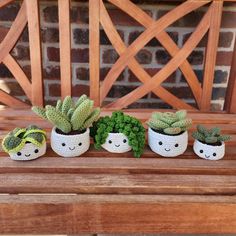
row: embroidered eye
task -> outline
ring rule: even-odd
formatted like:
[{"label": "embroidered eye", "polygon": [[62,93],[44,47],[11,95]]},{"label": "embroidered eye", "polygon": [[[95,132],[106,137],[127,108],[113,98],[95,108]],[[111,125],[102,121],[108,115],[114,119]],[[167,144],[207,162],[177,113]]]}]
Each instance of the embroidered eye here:
[{"label": "embroidered eye", "polygon": [[77,145],[82,146],[82,143],[81,142]]},{"label": "embroidered eye", "polygon": [[63,147],[67,145],[64,143],[61,144]]},{"label": "embroidered eye", "polygon": [[107,142],[110,144],[113,142],[110,140]]},{"label": "embroidered eye", "polygon": [[214,153],[213,152],[213,156],[216,156],[218,154]]},{"label": "embroidered eye", "polygon": [[17,152],[17,155],[20,156],[22,155],[21,152]]},{"label": "embroidered eye", "polygon": [[180,144],[175,144],[175,147],[178,147],[179,145]]},{"label": "embroidered eye", "polygon": [[34,152],[37,153],[40,151],[37,149],[36,148]]},{"label": "embroidered eye", "polygon": [[200,150],[200,153],[203,153],[203,150]]},{"label": "embroidered eye", "polygon": [[126,143],[128,141],[125,139],[124,138],[123,143]]},{"label": "embroidered eye", "polygon": [[164,144],[160,141],[159,144],[160,145]]}]

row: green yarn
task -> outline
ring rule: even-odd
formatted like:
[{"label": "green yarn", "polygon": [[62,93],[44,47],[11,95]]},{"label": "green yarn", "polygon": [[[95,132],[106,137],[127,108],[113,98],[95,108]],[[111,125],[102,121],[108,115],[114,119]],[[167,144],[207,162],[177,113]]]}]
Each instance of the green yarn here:
[{"label": "green yarn", "polygon": [[166,113],[157,112],[153,113],[151,117],[147,122],[148,126],[154,130],[164,133],[168,135],[177,135],[187,130],[192,124],[192,120],[187,118],[186,119],[187,113],[185,110],[180,110],[175,113],[171,112],[164,112]]},{"label": "green yarn", "polygon": [[30,142],[36,145],[36,146],[41,147],[46,141],[46,132],[36,126],[30,126],[25,129],[17,128],[12,131],[5,136],[2,142],[2,147],[5,152],[10,153],[15,153],[21,150],[24,146],[26,142]]},{"label": "green yarn", "polygon": [[201,125],[198,125],[197,127],[197,131],[193,132],[192,137],[204,143],[211,144],[213,144],[219,142],[224,142],[230,140],[231,137],[227,135],[221,135],[221,131],[220,128],[216,127],[212,128],[213,129],[208,129],[205,127]]},{"label": "green yarn", "polygon": [[104,143],[105,143],[109,133],[122,133],[127,136],[129,145],[131,146],[135,157],[139,157],[142,155],[145,143],[145,129],[142,124],[139,120],[133,117],[127,115],[120,111],[115,111],[117,112],[113,112],[111,117],[107,116],[99,118],[99,120],[98,121],[94,123],[90,130],[90,135],[93,137],[95,146],[96,149],[100,149]]},{"label": "green yarn", "polygon": [[93,101],[89,99],[86,95],[83,95],[74,103],[71,97],[67,96],[63,101],[59,100],[58,99],[56,107],[49,105],[44,108],[36,107],[32,107],[32,110],[41,117],[50,122],[57,128],[63,132],[67,134],[73,131],[82,131],[86,129],[92,125],[92,123],[98,119],[100,112],[99,108],[93,109]]}]

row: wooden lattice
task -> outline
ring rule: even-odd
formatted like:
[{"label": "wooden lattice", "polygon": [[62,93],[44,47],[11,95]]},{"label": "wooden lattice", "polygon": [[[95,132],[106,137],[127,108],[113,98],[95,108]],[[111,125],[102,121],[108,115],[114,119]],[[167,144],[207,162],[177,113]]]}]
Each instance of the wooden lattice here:
[{"label": "wooden lattice", "polygon": [[[222,11],[223,1],[199,1],[197,0],[185,1],[156,21],[152,19],[149,15],[129,0],[110,0],[108,1],[129,15],[143,26],[145,30],[132,44],[127,47],[119,35],[112,21],[104,4],[103,0],[90,0],[90,20],[91,24],[90,33],[91,67],[91,95],[101,106],[111,88],[123,70],[128,67],[143,84],[126,95],[107,105],[106,108],[121,109],[127,107],[150,92],[155,94],[168,104],[177,109],[183,108],[193,110],[197,110],[174,95],[160,85],[175,71],[179,68],[182,72],[194,96],[199,110],[206,111],[210,109],[210,105],[211,99],[218,42]],[[156,74],[152,77],[142,68],[135,58],[135,56],[152,38],[156,38],[173,58]],[[208,8],[205,14],[192,34],[181,49],[176,44],[165,31],[166,28],[179,19],[202,6],[206,6]],[[98,19],[112,44],[116,50],[120,57],[113,66],[99,87],[99,73],[98,69],[99,61],[99,46]],[[187,59],[199,43],[206,33],[208,33],[208,40],[205,58],[204,75],[203,85],[201,84]]]},{"label": "wooden lattice", "polygon": [[[43,95],[42,72],[41,49],[39,21],[38,0],[24,0],[18,13],[10,29],[0,45],[0,63],[3,63],[11,72],[22,88],[32,104],[43,105]],[[27,77],[22,69],[15,59],[11,56],[10,52],[14,47],[26,26],[28,22],[29,39],[30,49],[31,72],[32,76],[31,80],[27,78]],[[0,90],[0,102],[9,106],[18,108],[21,107],[28,107],[27,104],[11,96],[2,90]],[[12,0],[2,0],[0,3],[0,8],[12,2]]]}]

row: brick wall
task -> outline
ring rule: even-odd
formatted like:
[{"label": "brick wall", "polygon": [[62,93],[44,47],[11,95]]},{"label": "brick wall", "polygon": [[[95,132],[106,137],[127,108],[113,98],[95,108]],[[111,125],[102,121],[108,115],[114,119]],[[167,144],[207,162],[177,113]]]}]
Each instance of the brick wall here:
[{"label": "brick wall", "polygon": [[[40,6],[42,41],[45,93],[45,98],[48,103],[54,103],[56,99],[60,96],[60,76],[59,57],[57,1],[41,1]],[[72,1],[71,19],[72,27],[72,61],[73,83],[73,96],[78,96],[84,93],[88,93],[89,87],[89,73],[88,18],[88,6],[86,1]],[[236,30],[236,5],[228,5],[224,6],[224,12],[218,52],[217,57],[217,62],[212,100],[212,109],[222,109],[229,73],[231,59]],[[158,71],[167,63],[170,57],[166,51],[162,48],[157,40],[153,39],[138,53],[136,57],[139,62],[147,71],[150,75],[154,75]],[[111,5],[108,5],[110,15],[117,28],[120,35],[127,45],[133,42],[144,29],[127,15]],[[195,11],[172,25],[166,30],[172,39],[181,47],[193,30],[203,15],[204,7],[201,10]],[[141,84],[130,71],[126,68],[110,91],[106,100],[110,101],[125,94]],[[178,70],[165,81],[164,87],[189,103],[194,104],[193,96],[179,70]],[[111,45],[103,30],[101,28],[101,80],[105,77],[112,65],[117,60],[118,55]],[[30,76],[30,68],[27,30],[25,31],[13,51],[12,54],[18,61],[23,68],[26,74]],[[10,72],[2,65],[0,65],[0,88],[24,100],[27,100],[22,90],[13,78]],[[19,2],[8,6],[0,10],[0,41],[1,41],[15,17],[19,9]],[[154,5],[155,1],[145,0],[140,0],[136,3],[155,19],[156,19],[174,7],[170,4],[166,5],[160,3]],[[200,43],[194,52],[190,55],[189,60],[197,74],[201,82],[205,48],[207,38],[205,37]],[[154,94],[150,93],[139,101],[130,107],[142,107],[146,108],[169,107],[158,98]]]}]

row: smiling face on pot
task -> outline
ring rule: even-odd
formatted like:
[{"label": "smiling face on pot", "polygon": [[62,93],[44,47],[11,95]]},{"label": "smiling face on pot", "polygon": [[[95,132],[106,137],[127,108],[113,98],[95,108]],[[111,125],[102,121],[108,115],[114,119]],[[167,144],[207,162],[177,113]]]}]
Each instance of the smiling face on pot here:
[{"label": "smiling face on pot", "polygon": [[161,134],[156,132],[150,128],[149,127],[148,134],[148,141],[149,145],[153,152],[165,157],[174,157],[183,154],[187,148],[188,142],[188,135],[187,131],[179,135],[175,135],[175,136]]},{"label": "smiling face on pot", "polygon": [[225,153],[225,144],[223,143],[219,146],[214,146],[207,144],[205,144],[197,140],[195,140],[193,148],[195,153],[200,157],[207,160],[218,160],[223,158]]},{"label": "smiling face on pot", "polygon": [[88,150],[90,145],[89,129],[87,129],[84,133],[73,135],[66,135],[58,134],[56,131],[55,127],[54,127],[51,134],[51,146],[54,152],[63,157],[74,157],[79,156]]},{"label": "smiling face on pot", "polygon": [[105,143],[101,146],[105,149],[110,152],[115,153],[122,153],[127,152],[131,150],[131,148],[128,143],[128,140],[127,136],[122,133],[109,133]]},{"label": "smiling face on pot", "polygon": [[43,144],[42,147],[39,147],[31,143],[26,143],[22,149],[16,153],[11,153],[9,154],[11,158],[11,159],[16,160],[23,160],[21,161],[31,160],[35,159],[45,154],[46,150],[46,143]]}]

